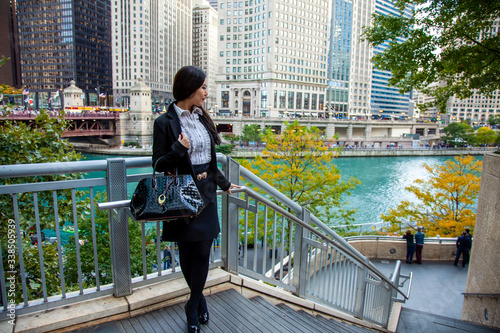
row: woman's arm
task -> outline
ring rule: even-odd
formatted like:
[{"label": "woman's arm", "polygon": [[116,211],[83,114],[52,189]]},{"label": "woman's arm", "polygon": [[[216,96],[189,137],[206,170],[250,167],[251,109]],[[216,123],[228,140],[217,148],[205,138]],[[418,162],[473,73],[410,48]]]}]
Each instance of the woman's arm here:
[{"label": "woman's arm", "polygon": [[172,140],[171,128],[163,119],[157,118],[154,123],[153,134],[153,156],[152,161],[154,166],[157,160],[161,159],[158,163],[156,171],[163,172],[171,170],[178,167],[183,158],[189,150],[178,141],[180,140]]}]

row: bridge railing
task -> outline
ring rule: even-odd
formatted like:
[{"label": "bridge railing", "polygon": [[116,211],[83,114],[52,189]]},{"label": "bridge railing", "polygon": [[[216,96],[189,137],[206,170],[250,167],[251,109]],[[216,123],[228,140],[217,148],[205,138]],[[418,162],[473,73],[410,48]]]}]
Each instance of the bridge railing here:
[{"label": "bridge railing", "polygon": [[[8,315],[10,309],[14,309],[18,315],[113,293],[117,297],[130,294],[135,287],[177,277],[181,274],[177,264],[175,244],[170,244],[170,268],[166,263],[167,258],[163,253],[165,243],[160,242],[161,223],[142,223],[131,221],[127,205],[136,183],[142,178],[151,175],[151,157],[136,158],[114,158],[108,160],[0,166],[0,179],[64,174],[91,173],[92,177],[58,181],[37,182],[36,178],[25,183],[0,186],[0,198],[11,202],[10,215],[1,217],[0,243],[4,260],[0,262],[1,313]],[[231,195],[219,195],[220,204],[221,236],[216,241],[212,250],[211,267],[222,267],[230,272],[247,276],[290,291],[301,297],[308,298],[386,327],[395,293],[407,297],[398,287],[399,275],[390,280],[379,271],[361,254],[310,213],[231,159],[217,155],[222,170],[231,182],[251,186],[259,193],[246,186]],[[103,260],[103,247],[108,247],[110,260]],[[103,211],[96,209],[96,202],[104,202],[99,209],[108,210],[107,216],[102,217]],[[42,230],[52,230],[54,235],[47,235],[43,241]],[[63,234],[73,233],[65,242]],[[106,200],[100,196],[101,191],[107,195]]]}]

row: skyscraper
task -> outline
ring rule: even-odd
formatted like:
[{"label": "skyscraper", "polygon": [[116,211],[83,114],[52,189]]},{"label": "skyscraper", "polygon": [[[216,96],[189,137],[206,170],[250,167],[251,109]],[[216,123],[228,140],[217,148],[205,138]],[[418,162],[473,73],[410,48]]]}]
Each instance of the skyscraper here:
[{"label": "skyscraper", "polygon": [[[401,95],[397,88],[389,86],[388,81],[391,77],[391,72],[373,68],[372,78],[371,101],[371,111],[373,115],[377,115],[386,118],[394,119],[405,118],[408,114],[413,112],[413,105],[410,101],[412,98],[412,91]],[[375,10],[377,14],[399,16],[400,14],[391,0],[375,0]],[[373,49],[374,54],[382,52],[388,47],[388,43],[386,42]],[[404,17],[411,17],[412,6],[407,6],[404,13]]]},{"label": "skyscraper", "polygon": [[20,66],[19,58],[18,31],[17,26],[16,5],[16,1],[2,1],[0,4],[0,31],[3,31],[0,37],[0,55],[10,58],[0,69],[0,83],[19,88],[22,86]]},{"label": "skyscraper", "polygon": [[173,99],[172,93],[172,86],[174,75],[180,67],[192,64],[192,0],[163,1],[159,0],[113,0],[111,18],[112,28],[112,39],[113,89],[116,105],[129,105],[129,90],[141,76],[144,83],[152,89],[152,100],[154,108],[161,109]]},{"label": "skyscraper", "polygon": [[217,101],[220,113],[235,114],[246,116],[270,116],[274,117],[315,115],[324,113],[326,88],[327,38],[328,0],[298,0],[269,2],[262,0],[247,0],[245,1],[219,1],[219,65],[217,79]]},{"label": "skyscraper", "polygon": [[17,0],[20,57],[22,81],[28,88],[35,101],[34,107],[47,108],[50,97],[58,90],[68,86],[72,79],[89,96],[95,100],[97,96],[97,90],[108,94],[111,90],[111,67],[110,0],[83,0],[79,1],[63,0]]},{"label": "skyscraper", "polygon": [[352,12],[353,5],[352,0],[333,0],[330,7],[331,11],[329,26],[328,64],[327,71],[328,85],[326,97],[327,112],[332,116],[336,118],[343,118],[348,117],[348,112],[349,82],[351,71],[351,50],[356,46],[353,42],[352,27],[353,23]]},{"label": "skyscraper", "polygon": [[215,82],[217,70],[217,65],[218,55],[217,50],[218,20],[217,11],[205,0],[196,0],[193,10],[193,65],[197,66],[203,69],[207,75],[207,79],[208,95],[205,106],[207,110],[215,110],[217,90]]}]

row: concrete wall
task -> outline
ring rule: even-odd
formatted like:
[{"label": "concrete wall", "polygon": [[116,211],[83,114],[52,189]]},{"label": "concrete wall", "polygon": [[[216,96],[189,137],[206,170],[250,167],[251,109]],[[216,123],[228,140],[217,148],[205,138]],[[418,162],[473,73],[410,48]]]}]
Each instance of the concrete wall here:
[{"label": "concrete wall", "polygon": [[[500,329],[500,210],[500,154],[491,153],[484,156],[483,167],[476,219],[472,249],[462,313],[462,320],[468,321]],[[467,293],[480,294],[482,295],[467,295]]]},{"label": "concrete wall", "polygon": [[[349,241],[349,243],[361,253],[371,259],[377,259],[404,260],[406,259],[406,241],[374,240],[362,240],[358,241]],[[454,260],[456,251],[456,246],[454,242],[450,243],[424,243],[424,247],[422,253],[422,261],[449,261]],[[416,256],[414,254],[414,260],[416,260]]]}]

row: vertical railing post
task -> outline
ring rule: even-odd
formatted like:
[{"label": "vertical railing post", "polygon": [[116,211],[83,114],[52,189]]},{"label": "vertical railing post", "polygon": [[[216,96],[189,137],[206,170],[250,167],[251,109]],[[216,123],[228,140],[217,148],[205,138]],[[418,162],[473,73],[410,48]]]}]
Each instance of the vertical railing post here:
[{"label": "vertical railing post", "polygon": [[[111,257],[112,278],[115,297],[119,297],[132,294],[131,279],[130,250],[129,242],[128,217],[125,209],[118,209],[117,212],[110,210],[108,214],[110,233]],[[127,195],[126,167],[124,158],[107,159],[107,187],[108,201],[127,200]]]},{"label": "vertical railing post", "polygon": [[[368,268],[365,266],[361,269],[362,273],[362,277],[358,280],[356,290],[356,296],[354,310],[354,316],[361,319],[363,318],[364,308],[366,296],[366,286],[368,278]],[[369,259],[365,256],[365,263],[369,264]]]},{"label": "vertical railing post", "polygon": [[[238,273],[238,259],[239,237],[239,223],[238,208],[236,204],[230,202],[230,198],[225,195],[222,198],[222,219],[221,236],[222,242],[221,253],[221,257],[224,263],[224,266],[228,272],[234,273]],[[226,177],[231,183],[239,185],[240,181],[240,165],[234,160],[228,157],[226,167]]]},{"label": "vertical railing post", "polygon": [[[295,294],[300,297],[305,298],[307,283],[307,245],[304,241],[304,238],[310,233],[300,225],[296,224],[295,227],[294,260],[293,275],[293,283],[296,287],[296,291]],[[310,213],[307,209],[303,208],[300,218],[307,224],[310,224]]]}]

